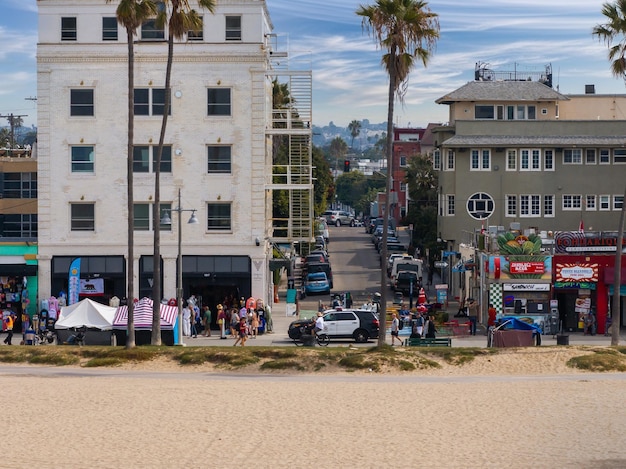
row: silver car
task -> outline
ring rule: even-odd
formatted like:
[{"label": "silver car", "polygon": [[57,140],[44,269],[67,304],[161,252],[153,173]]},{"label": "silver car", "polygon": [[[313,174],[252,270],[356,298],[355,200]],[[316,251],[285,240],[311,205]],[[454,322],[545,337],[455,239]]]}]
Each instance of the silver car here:
[{"label": "silver car", "polygon": [[348,212],[339,210],[332,210],[326,211],[323,215],[326,219],[328,224],[338,226],[344,225],[355,226],[355,219],[353,215]]}]

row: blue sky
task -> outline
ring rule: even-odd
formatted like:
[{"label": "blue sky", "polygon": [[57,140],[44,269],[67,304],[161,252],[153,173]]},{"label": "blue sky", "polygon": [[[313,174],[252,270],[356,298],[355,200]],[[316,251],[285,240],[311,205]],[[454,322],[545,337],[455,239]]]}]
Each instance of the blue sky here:
[{"label": "blue sky", "polygon": [[[417,66],[410,76],[408,91],[403,105],[396,105],[395,123],[402,126],[425,126],[428,122],[447,122],[447,106],[434,104],[436,99],[472,80],[476,62],[487,62],[494,70],[542,70],[546,64],[552,64],[554,85],[564,94],[583,93],[585,84],[595,84],[598,94],[626,93],[625,81],[611,77],[606,46],[591,36],[592,27],[604,21],[601,14],[602,0],[482,0],[476,3],[465,0],[430,0],[427,5],[439,16],[441,35],[427,67]],[[310,56],[314,83],[313,121],[317,125],[325,125],[330,121],[343,127],[353,120],[369,119],[373,123],[385,122],[387,114],[387,76],[380,64],[381,53],[373,40],[362,30],[360,18],[354,13],[360,4],[371,4],[374,0],[267,0],[268,8],[282,47],[289,48],[293,56],[301,54]],[[24,99],[36,95],[37,0],[0,0],[3,10],[0,20],[0,68],[2,75],[0,90],[0,114],[28,114],[24,119],[26,125],[36,124],[36,108],[34,102]]]}]

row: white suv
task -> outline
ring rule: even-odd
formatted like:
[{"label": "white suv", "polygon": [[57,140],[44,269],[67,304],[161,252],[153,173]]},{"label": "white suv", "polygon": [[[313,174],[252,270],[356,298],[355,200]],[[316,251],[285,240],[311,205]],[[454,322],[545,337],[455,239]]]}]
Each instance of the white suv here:
[{"label": "white suv", "polygon": [[328,224],[339,226],[344,225],[355,226],[355,221],[354,216],[349,213],[349,212],[337,210],[332,210],[330,211],[326,211],[323,215],[326,219]]}]

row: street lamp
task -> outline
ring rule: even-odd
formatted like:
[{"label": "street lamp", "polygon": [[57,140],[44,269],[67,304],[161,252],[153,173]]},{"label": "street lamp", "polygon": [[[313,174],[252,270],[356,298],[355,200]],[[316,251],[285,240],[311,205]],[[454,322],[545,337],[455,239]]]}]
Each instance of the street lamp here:
[{"label": "street lamp", "polygon": [[[183,294],[182,275],[182,212],[191,212],[191,216],[187,223],[190,224],[198,224],[199,222],[195,214],[196,209],[183,209],[181,206],[181,190],[179,187],[178,194],[178,207],[170,209],[170,212],[178,212],[178,242],[177,265],[177,279],[176,290],[178,313],[177,323],[178,331],[178,345],[184,345],[183,340],[182,309]],[[166,211],[160,223],[164,225],[171,225],[172,221],[168,213]]]}]

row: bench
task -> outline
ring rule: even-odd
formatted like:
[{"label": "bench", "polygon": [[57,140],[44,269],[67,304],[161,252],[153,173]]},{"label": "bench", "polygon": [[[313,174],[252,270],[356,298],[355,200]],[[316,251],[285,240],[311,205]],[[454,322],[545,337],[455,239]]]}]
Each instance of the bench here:
[{"label": "bench", "polygon": [[451,347],[451,338],[406,338],[404,345],[407,346],[432,347]]}]

